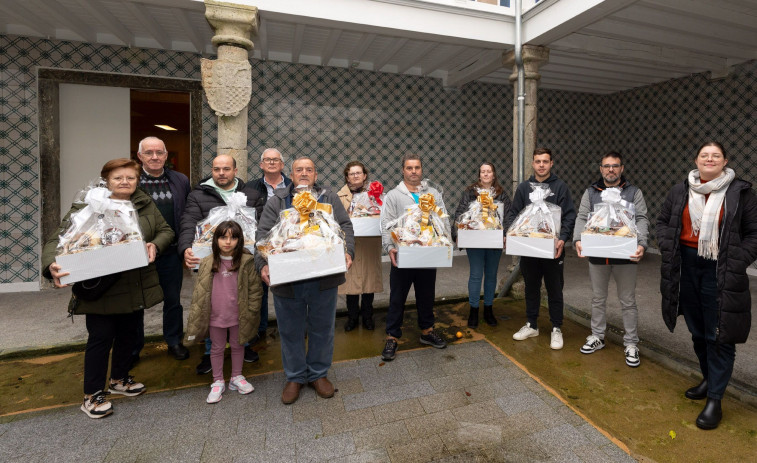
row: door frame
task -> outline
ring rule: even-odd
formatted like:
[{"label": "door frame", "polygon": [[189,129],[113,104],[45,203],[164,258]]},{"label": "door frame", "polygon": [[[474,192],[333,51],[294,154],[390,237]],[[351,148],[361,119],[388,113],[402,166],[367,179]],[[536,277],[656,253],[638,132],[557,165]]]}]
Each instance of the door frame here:
[{"label": "door frame", "polygon": [[38,116],[39,150],[40,154],[41,240],[42,244],[59,227],[61,214],[59,197],[60,191],[60,109],[59,88],[60,84],[75,84],[186,92],[190,93],[190,181],[192,185],[199,183],[201,174],[202,134],[202,88],[200,80],[181,79],[147,76],[42,68],[38,68]]}]

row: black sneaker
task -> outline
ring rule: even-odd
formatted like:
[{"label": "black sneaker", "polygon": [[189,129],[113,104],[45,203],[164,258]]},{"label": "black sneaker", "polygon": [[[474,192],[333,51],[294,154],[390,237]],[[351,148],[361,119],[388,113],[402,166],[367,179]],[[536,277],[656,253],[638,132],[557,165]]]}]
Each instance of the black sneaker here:
[{"label": "black sneaker", "polygon": [[204,354],[202,358],[200,363],[196,366],[196,373],[199,375],[208,374],[212,369],[212,367],[209,354]]},{"label": "black sneaker", "polygon": [[254,351],[250,345],[249,345],[245,347],[244,354],[244,362],[249,363],[253,363],[259,361],[259,354],[255,351]]},{"label": "black sneaker", "polygon": [[395,358],[398,345],[397,340],[393,338],[387,338],[386,341],[385,346],[382,352],[382,360],[389,361],[393,360]]},{"label": "black sneaker", "polygon": [[429,345],[439,349],[446,348],[447,343],[432,330],[432,331],[427,334],[422,334],[420,337],[420,342],[423,344]]}]

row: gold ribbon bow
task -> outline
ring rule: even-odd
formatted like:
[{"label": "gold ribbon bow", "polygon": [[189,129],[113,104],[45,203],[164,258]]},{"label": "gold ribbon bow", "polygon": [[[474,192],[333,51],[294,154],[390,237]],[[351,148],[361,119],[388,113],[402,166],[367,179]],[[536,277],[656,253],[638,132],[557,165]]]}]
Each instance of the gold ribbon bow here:
[{"label": "gold ribbon bow", "polygon": [[496,207],[495,208],[494,202],[489,193],[485,191],[478,194],[477,201],[481,203],[482,209],[482,221],[487,222],[493,221],[493,218],[489,218],[489,210],[494,211]]},{"label": "gold ribbon bow", "polygon": [[430,193],[425,193],[419,197],[418,204],[422,212],[421,228],[423,229],[429,226],[429,216],[430,212],[436,212],[441,218],[444,214],[443,210],[435,204],[435,200],[434,196]]},{"label": "gold ribbon bow", "polygon": [[317,231],[319,228],[317,224],[308,227],[310,216],[310,214],[316,210],[320,210],[332,214],[332,207],[330,204],[318,203],[310,191],[303,191],[295,195],[293,199],[292,204],[299,214],[300,218],[300,226],[305,234],[311,231]]}]

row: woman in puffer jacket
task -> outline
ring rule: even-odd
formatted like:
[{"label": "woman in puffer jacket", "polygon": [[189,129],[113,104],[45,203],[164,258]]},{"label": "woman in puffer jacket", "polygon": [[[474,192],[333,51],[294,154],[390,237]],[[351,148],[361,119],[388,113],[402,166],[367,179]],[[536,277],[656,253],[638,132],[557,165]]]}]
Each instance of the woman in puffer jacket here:
[{"label": "woman in puffer jacket", "polygon": [[657,221],[656,231],[662,259],[661,273],[662,313],[665,322],[672,333],[678,315],[683,314],[691,335],[703,378],[699,385],[689,388],[684,394],[691,400],[707,400],[695,423],[701,429],[715,429],[722,418],[721,401],[732,373],[735,356],[735,344],[746,342],[751,324],[751,303],[747,268],[757,257],[757,200],[750,183],[736,178],[734,171],[726,166],[728,161],[726,152],[720,142],[708,141],[699,148],[695,160],[696,169],[690,172],[686,181],[677,185],[669,192]]}]

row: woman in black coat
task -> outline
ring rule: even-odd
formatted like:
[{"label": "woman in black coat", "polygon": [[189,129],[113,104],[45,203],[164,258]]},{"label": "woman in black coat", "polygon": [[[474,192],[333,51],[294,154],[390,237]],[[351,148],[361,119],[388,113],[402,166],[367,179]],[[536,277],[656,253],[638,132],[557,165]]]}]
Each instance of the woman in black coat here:
[{"label": "woman in black coat", "polygon": [[720,143],[709,141],[700,146],[695,159],[696,168],[689,173],[687,181],[677,185],[669,192],[657,221],[656,231],[662,259],[661,273],[662,313],[665,322],[672,333],[678,314],[683,314],[691,335],[703,378],[702,383],[685,391],[686,397],[695,400],[707,399],[705,407],[696,420],[697,426],[703,429],[715,429],[722,418],[721,400],[731,376],[735,357],[735,344],[746,342],[751,324],[751,301],[747,268],[757,257],[757,200],[750,183],[736,178],[733,170],[727,167],[727,154]]}]

